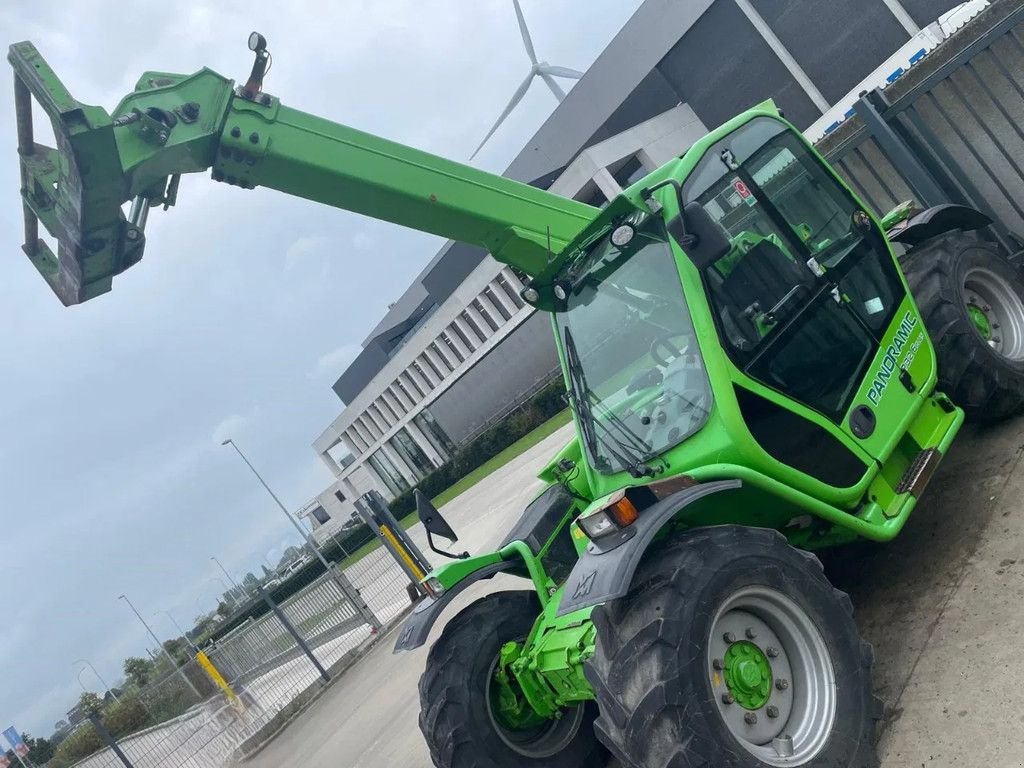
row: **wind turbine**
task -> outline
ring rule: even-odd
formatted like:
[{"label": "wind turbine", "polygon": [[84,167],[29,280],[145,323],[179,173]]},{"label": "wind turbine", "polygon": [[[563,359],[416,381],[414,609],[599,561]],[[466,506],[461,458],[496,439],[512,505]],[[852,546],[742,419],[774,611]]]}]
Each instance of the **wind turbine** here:
[{"label": "wind turbine", "polygon": [[561,102],[566,95],[554,78],[558,77],[577,80],[583,77],[583,73],[570,68],[551,65],[547,62],[538,60],[524,16],[518,0],[513,1],[525,49],[531,62],[531,68],[527,76],[515,92],[502,113],[469,159],[473,159],[525,95],[535,77],[539,76],[547,85],[557,100]]}]

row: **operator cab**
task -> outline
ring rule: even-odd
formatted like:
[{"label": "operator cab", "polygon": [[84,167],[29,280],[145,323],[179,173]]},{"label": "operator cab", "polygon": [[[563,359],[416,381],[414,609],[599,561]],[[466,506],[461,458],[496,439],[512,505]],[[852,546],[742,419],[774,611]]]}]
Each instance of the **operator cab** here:
[{"label": "operator cab", "polygon": [[683,186],[684,204],[696,203],[729,237],[730,249],[712,262],[700,265],[725,350],[736,366],[751,378],[837,421],[842,419],[879,344],[905,294],[894,263],[880,234],[855,200],[842,188],[792,131],[776,119],[755,118],[711,148]]},{"label": "operator cab", "polygon": [[[794,130],[780,119],[758,114],[680,159],[681,181],[661,181],[654,187],[676,187],[681,217],[667,221],[643,181],[611,203],[588,231],[523,293],[528,302],[553,312],[569,392],[589,466],[604,476],[627,472],[634,478],[653,477],[668,468],[667,452],[698,433],[710,419],[714,402],[707,369],[714,365],[729,378],[745,428],[767,456],[833,488],[852,489],[864,479],[872,464],[871,447],[852,438],[855,399],[901,307],[907,312],[907,294],[881,230]],[[889,389],[893,406],[908,414],[915,406],[914,383]],[[708,311],[718,339],[698,338],[694,322]],[[638,208],[636,191],[649,210]],[[693,266],[701,279],[696,292]]]}]

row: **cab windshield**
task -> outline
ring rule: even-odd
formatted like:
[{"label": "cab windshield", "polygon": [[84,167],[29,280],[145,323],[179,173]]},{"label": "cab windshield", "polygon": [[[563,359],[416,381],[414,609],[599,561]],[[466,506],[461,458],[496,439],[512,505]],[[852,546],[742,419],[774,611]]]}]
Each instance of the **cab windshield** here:
[{"label": "cab windshield", "polygon": [[554,315],[570,378],[570,395],[591,465],[604,474],[626,470],[638,478],[650,472],[645,462],[697,431],[706,422],[711,404],[711,393],[682,290],[676,262],[659,218],[652,218],[638,225],[630,242],[620,247],[613,245],[607,233],[599,239],[577,263],[567,296]]}]

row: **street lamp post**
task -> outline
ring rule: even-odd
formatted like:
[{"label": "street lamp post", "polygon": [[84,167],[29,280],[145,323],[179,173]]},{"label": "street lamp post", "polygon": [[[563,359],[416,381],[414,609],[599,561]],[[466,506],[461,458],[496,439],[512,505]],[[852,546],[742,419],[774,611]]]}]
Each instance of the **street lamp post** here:
[{"label": "street lamp post", "polygon": [[295,518],[279,498],[272,490],[238,446],[230,438],[221,442],[223,446],[231,445],[275,502],[282,512],[299,533],[305,542],[317,557],[328,572],[333,572],[330,563],[326,560],[309,533]]},{"label": "street lamp post", "polygon": [[188,635],[181,627],[170,612],[161,610],[156,612],[154,616],[163,614],[168,617],[180,634],[190,646],[194,652],[198,652],[198,648],[188,636]]},{"label": "street lamp post", "polygon": [[[217,564],[217,565],[227,578],[234,588],[238,592],[247,597],[247,593],[245,591],[233,578],[216,556],[211,556],[211,560]],[[238,603],[237,597],[235,598],[236,605]]]},{"label": "street lamp post", "polygon": [[[105,691],[109,691],[115,700],[119,702],[117,695],[98,672],[93,664],[88,659],[80,659],[74,661],[72,665],[84,664],[88,667],[103,686]],[[82,690],[87,692],[85,687],[81,680],[81,674],[85,667],[79,670],[78,677]]]},{"label": "street lamp post", "polygon": [[126,602],[150,636],[167,658],[180,677],[198,698],[202,700],[202,696],[161,642],[148,624],[126,595],[123,594],[118,597]]},{"label": "street lamp post", "polygon": [[355,588],[348,581],[341,571],[328,562],[310,534],[291,513],[269,486],[245,455],[230,437],[222,442],[223,446],[231,445],[239,456],[245,463],[274,501],[288,520],[300,534],[308,547],[313,552],[325,569],[325,573],[329,574],[344,594],[351,600],[357,611],[372,627],[375,632],[381,627],[380,622]]},{"label": "street lamp post", "polygon": [[[229,596],[235,608],[238,608],[240,604],[239,600],[232,588],[228,586],[224,579],[218,576],[213,577],[209,577],[209,580],[214,580],[222,586],[224,590],[223,595]],[[221,602],[218,598],[218,604]]]}]

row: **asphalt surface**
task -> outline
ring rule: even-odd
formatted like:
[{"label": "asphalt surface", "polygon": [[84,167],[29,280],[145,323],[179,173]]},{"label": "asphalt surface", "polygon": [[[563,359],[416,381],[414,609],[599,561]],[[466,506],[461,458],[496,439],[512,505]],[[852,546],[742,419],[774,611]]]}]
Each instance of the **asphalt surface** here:
[{"label": "asphalt surface", "polygon": [[[825,569],[835,584],[852,595],[861,632],[876,648],[875,690],[888,704],[888,716],[879,729],[879,752],[884,768],[957,767],[1024,768],[1024,507],[1024,418],[996,426],[965,428],[900,537],[888,546],[858,545],[829,554]],[[310,768],[364,767],[429,768],[431,764],[417,726],[419,707],[416,686],[426,658],[426,648],[399,656],[391,655],[392,640],[388,637],[247,765],[257,768],[287,766]],[[566,427],[444,509],[471,552],[495,545],[539,486],[532,475],[570,434]],[[516,588],[521,581],[500,577],[460,594],[448,616],[489,590]]]}]

